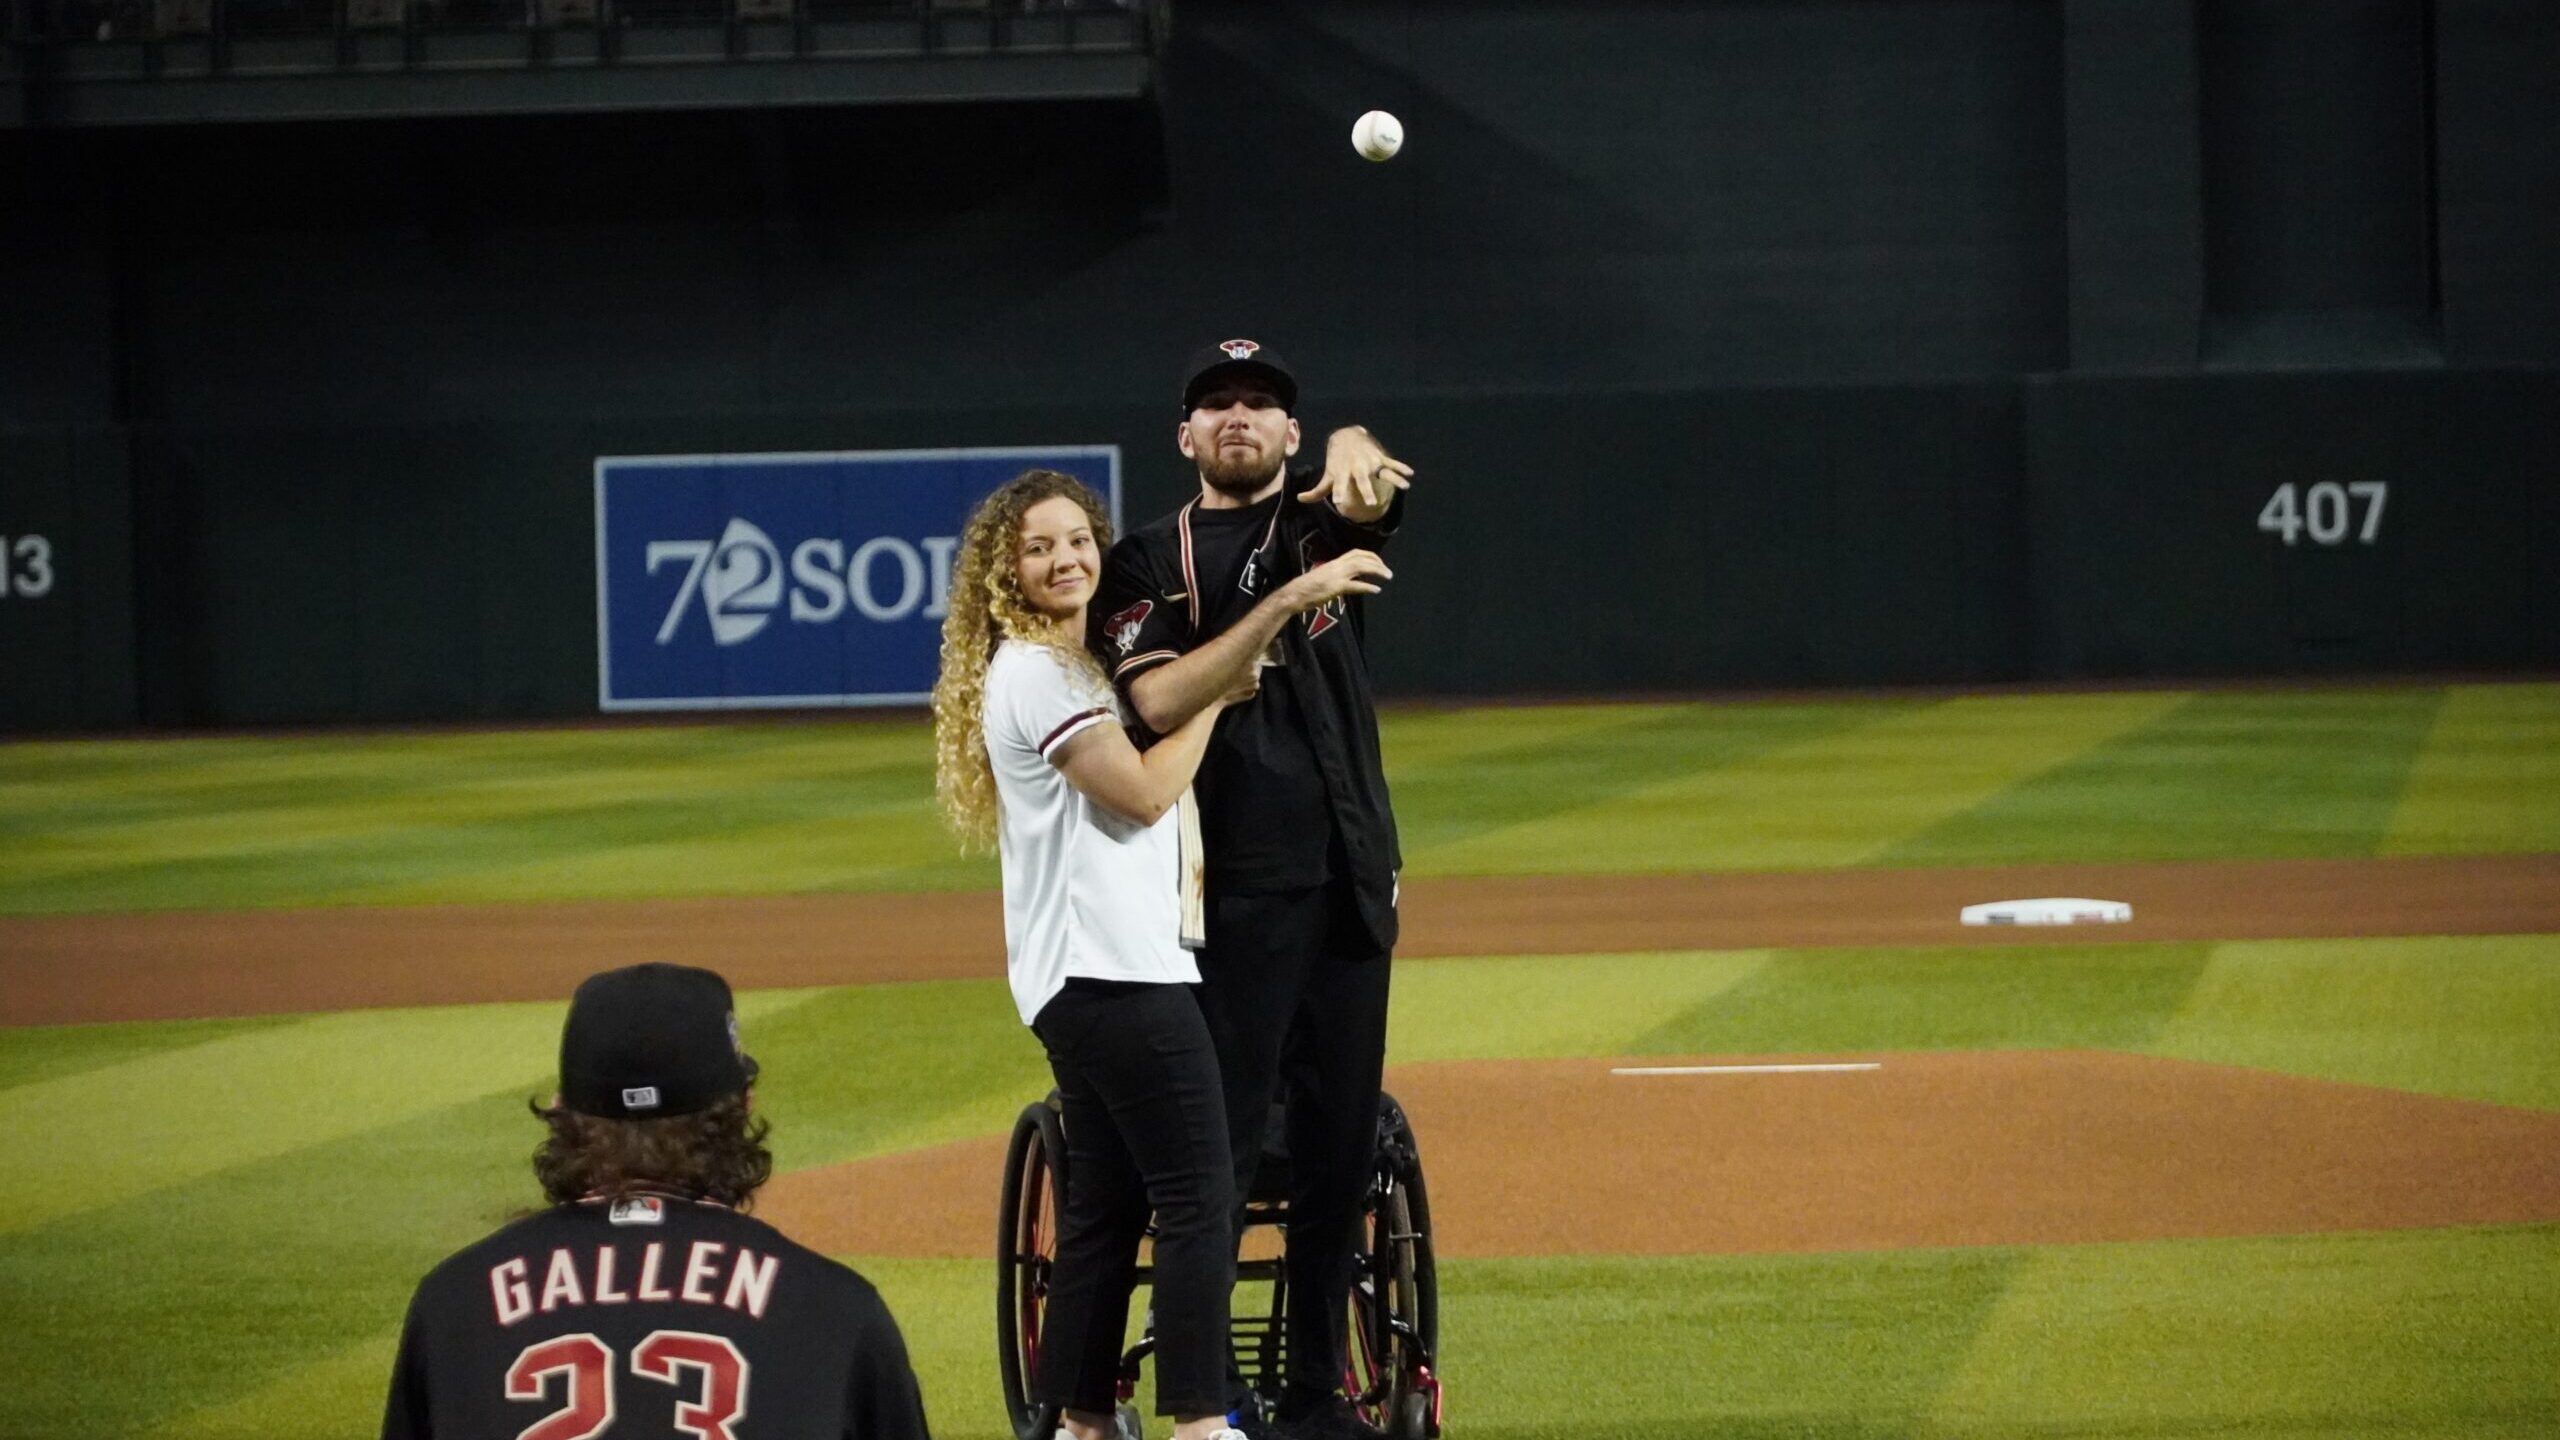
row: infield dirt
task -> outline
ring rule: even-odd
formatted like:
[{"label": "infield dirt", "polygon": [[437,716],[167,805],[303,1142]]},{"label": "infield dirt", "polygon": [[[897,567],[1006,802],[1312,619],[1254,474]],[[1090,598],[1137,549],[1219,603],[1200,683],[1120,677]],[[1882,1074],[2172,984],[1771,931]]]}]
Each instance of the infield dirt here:
[{"label": "infield dirt", "polygon": [[[1737,1253],[2084,1242],[2537,1222],[2560,1217],[2560,1115],[2179,1060],[2095,1051],[1997,1051],[1881,1055],[1434,1062],[1392,1068],[1387,1081],[1420,1136],[1438,1253],[1450,1256]],[[758,1212],[828,1254],[991,1257],[1004,1139],[984,1137],[777,1177]],[[1776,1061],[1871,1062],[1873,1070],[1639,1076],[1614,1072],[1632,1066],[1725,1066]]]},{"label": "infield dirt", "polygon": [[[924,892],[526,904],[0,917],[0,1026],[184,1018],[565,997],[585,975],[616,964],[713,958],[742,989],[1002,976],[1001,906],[993,892]],[[2560,854],[2028,867],[1415,879],[1405,885],[1399,958],[1775,947],[2080,943],[2560,932]],[[2129,924],[2003,928],[1960,925],[1963,904],[2052,894],[2130,901]]]}]

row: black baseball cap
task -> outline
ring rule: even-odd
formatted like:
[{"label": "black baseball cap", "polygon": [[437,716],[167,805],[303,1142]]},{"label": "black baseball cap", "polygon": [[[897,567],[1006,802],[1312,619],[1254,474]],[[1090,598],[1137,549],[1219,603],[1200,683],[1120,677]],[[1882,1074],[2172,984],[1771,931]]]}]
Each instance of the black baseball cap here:
[{"label": "black baseball cap", "polygon": [[1234,378],[1254,378],[1268,384],[1284,411],[1295,413],[1299,388],[1291,370],[1278,354],[1250,339],[1230,339],[1205,347],[1194,353],[1186,367],[1182,401],[1185,416],[1195,408],[1199,398],[1217,383]]},{"label": "black baseball cap", "polygon": [[560,1103],[574,1112],[608,1119],[650,1119],[695,1113],[748,1088],[759,1068],[742,1050],[731,989],[723,977],[706,969],[662,963],[647,963],[595,974],[580,984],[573,997],[561,1039]]}]

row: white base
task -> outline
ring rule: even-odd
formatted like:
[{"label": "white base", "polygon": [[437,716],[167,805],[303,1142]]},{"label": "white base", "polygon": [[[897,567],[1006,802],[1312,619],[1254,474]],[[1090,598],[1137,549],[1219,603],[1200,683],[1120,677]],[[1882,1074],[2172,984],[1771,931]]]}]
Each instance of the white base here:
[{"label": "white base", "polygon": [[2126,902],[2081,898],[2053,897],[1989,902],[1966,906],[1959,912],[1963,925],[2060,925],[2080,923],[2122,923],[2132,919],[2132,907]]}]

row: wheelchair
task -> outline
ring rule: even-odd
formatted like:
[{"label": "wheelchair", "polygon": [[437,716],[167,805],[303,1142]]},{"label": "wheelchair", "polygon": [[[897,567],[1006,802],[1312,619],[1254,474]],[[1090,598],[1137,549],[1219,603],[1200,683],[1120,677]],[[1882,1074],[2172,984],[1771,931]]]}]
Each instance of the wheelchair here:
[{"label": "wheelchair", "polygon": [[[1427,1193],[1411,1126],[1392,1096],[1382,1096],[1375,1154],[1349,1305],[1343,1391],[1361,1424],[1381,1440],[1430,1440],[1441,1433],[1442,1391],[1436,1372],[1438,1314]],[[1054,1093],[1022,1110],[1008,1143],[1000,1196],[997,1247],[997,1343],[1005,1402],[1018,1440],[1052,1440],[1059,1423],[1057,1408],[1030,1399],[1055,1255],[1068,1158],[1058,1096]],[[1286,1277],[1279,1257],[1239,1260],[1231,1342],[1237,1363],[1263,1416],[1276,1405],[1285,1376]],[[1278,1105],[1245,1214],[1245,1227],[1286,1227],[1288,1166]],[[1117,1388],[1119,1433],[1133,1440],[1142,1433],[1132,1400],[1141,1366],[1155,1347],[1151,1326],[1122,1357]],[[1268,1286],[1269,1307],[1246,1314],[1248,1285]],[[1147,1284],[1152,1266],[1141,1263],[1137,1280]]]}]

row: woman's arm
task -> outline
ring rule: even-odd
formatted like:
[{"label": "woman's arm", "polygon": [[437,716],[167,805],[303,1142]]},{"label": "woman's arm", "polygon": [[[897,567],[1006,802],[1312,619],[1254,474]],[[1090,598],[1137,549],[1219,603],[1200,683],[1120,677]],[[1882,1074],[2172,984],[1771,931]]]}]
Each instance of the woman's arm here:
[{"label": "woman's arm", "polygon": [[1103,808],[1141,825],[1152,825],[1175,805],[1195,776],[1217,717],[1229,702],[1251,695],[1258,686],[1258,670],[1248,673],[1243,683],[1228,693],[1217,696],[1142,754],[1119,723],[1093,723],[1058,746],[1051,760],[1073,787]]},{"label": "woman's arm", "polygon": [[1128,692],[1133,708],[1152,731],[1169,732],[1193,715],[1196,708],[1225,690],[1229,700],[1252,693],[1263,654],[1282,626],[1298,615],[1346,595],[1378,593],[1392,573],[1373,550],[1355,549],[1299,576],[1265,598],[1227,630],[1187,654],[1142,673],[1129,683]]}]

